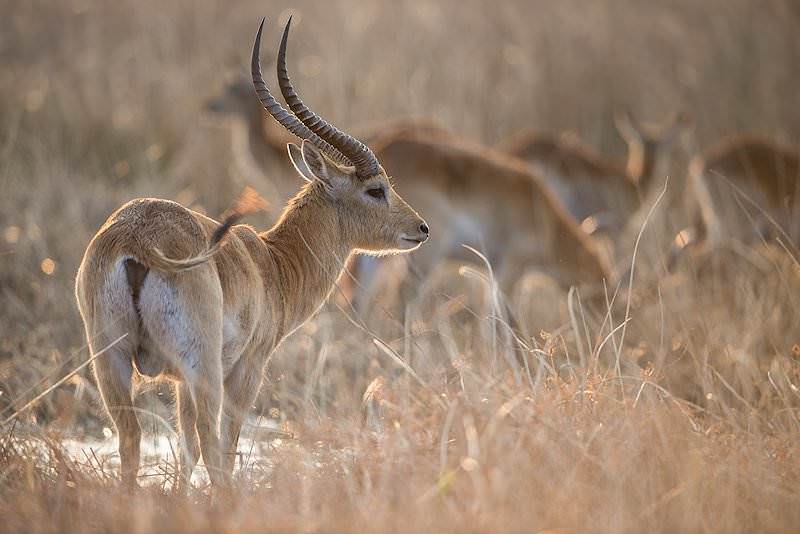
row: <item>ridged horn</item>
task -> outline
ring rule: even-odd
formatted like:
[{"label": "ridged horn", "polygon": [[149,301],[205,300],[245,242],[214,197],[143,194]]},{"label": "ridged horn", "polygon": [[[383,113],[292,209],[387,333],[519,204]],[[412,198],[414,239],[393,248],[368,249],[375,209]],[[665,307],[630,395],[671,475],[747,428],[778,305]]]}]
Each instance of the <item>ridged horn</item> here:
[{"label": "ridged horn", "polygon": [[321,138],[298,119],[295,115],[283,108],[270,92],[263,78],[260,62],[260,45],[265,20],[263,17],[255,39],[252,53],[251,66],[252,81],[259,100],[266,110],[288,131],[301,139],[308,141],[338,162],[347,165],[354,165],[342,152]]},{"label": "ridged horn", "polygon": [[357,176],[361,179],[365,179],[380,173],[380,166],[377,159],[371,150],[364,143],[340,130],[308,108],[299,97],[291,84],[286,65],[286,51],[289,31],[292,20],[290,16],[286,24],[279,49],[277,65],[278,82],[282,94],[290,109],[301,122],[321,138],[337,149],[349,159],[355,167]]}]

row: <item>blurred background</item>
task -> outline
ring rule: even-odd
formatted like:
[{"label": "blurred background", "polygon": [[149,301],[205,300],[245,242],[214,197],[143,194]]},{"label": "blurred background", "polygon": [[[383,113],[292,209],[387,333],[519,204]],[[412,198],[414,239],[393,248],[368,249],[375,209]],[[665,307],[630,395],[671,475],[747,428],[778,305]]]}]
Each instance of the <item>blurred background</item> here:
[{"label": "blurred background", "polygon": [[[577,137],[612,157],[623,159],[624,146],[611,121],[616,110],[629,110],[642,120],[658,121],[674,112],[686,112],[694,122],[693,148],[703,148],[732,132],[755,131],[794,143],[800,134],[798,84],[800,5],[792,0],[555,1],[419,1],[410,2],[335,0],[326,2],[118,1],[66,0],[61,2],[3,1],[0,23],[0,330],[0,384],[5,402],[42,378],[72,368],[83,356],[84,335],[72,294],[74,274],[89,238],[117,206],[138,195],[170,198],[216,217],[248,183],[269,197],[275,175],[246,173],[236,164],[235,141],[224,119],[205,110],[208,101],[221,93],[231,80],[246,74],[252,40],[261,16],[268,16],[262,57],[268,82],[274,85],[274,58],[282,25],[291,12],[295,14],[289,64],[297,87],[313,108],[345,129],[396,117],[431,117],[474,141],[492,144],[522,128]],[[276,193],[268,200],[280,208],[283,199]],[[250,222],[265,228],[269,222],[253,216]],[[677,188],[683,172],[679,163],[675,176]]]}]

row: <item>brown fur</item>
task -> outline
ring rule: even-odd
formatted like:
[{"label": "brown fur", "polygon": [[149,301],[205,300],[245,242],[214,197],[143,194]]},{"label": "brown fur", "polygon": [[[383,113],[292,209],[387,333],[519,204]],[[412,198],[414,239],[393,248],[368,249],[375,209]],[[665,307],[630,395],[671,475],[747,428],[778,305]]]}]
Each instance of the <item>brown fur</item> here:
[{"label": "brown fur", "polygon": [[392,258],[379,264],[372,258],[358,258],[354,269],[360,288],[356,296],[357,307],[372,318],[383,318],[386,310],[393,319],[401,319],[410,299],[424,294],[427,278],[441,262],[452,260],[474,264],[483,262],[463,245],[469,245],[483,253],[490,262],[500,290],[510,297],[517,283],[529,269],[543,271],[556,278],[563,287],[578,285],[584,287],[586,297],[601,286],[604,278],[613,286],[615,278],[609,264],[601,255],[594,240],[583,232],[554,195],[524,163],[499,152],[463,140],[452,134],[445,138],[420,132],[402,132],[373,142],[373,149],[390,175],[396,178],[398,191],[427,214],[435,233],[434,246],[427,247],[415,255],[413,263],[405,267],[401,258]]},{"label": "brown fur", "polygon": [[786,145],[756,135],[737,135],[723,140],[703,154],[695,157],[691,163],[687,201],[694,216],[698,250],[709,250],[731,241],[747,243],[757,242],[761,238],[779,237],[787,246],[800,247],[800,206],[797,201],[800,196],[800,148]]},{"label": "brown fur", "polygon": [[588,146],[575,140],[558,138],[550,135],[524,131],[516,134],[498,145],[498,149],[525,161],[546,180],[548,184],[559,196],[572,216],[584,223],[584,227],[590,234],[597,230],[602,234],[617,235],[629,217],[640,206],[640,197],[637,182],[628,173],[624,166],[599,154]]},{"label": "brown fur", "polygon": [[[268,231],[260,233],[245,225],[232,226],[222,247],[212,241],[221,224],[169,200],[135,199],[117,210],[90,241],[77,275],[76,294],[90,347],[94,354],[125,333],[128,337],[93,362],[102,397],[119,433],[123,480],[133,486],[139,463],[140,428],[132,405],[132,388],[137,373],[133,361],[147,363],[148,370],[177,381],[182,441],[182,483],[187,483],[201,450],[214,486],[224,485],[231,471],[241,424],[258,391],[265,361],[281,341],[308,319],[326,299],[351,252],[389,253],[411,250],[428,237],[424,222],[394,190],[383,172],[365,181],[355,180],[352,168],[338,166],[306,142],[302,150],[292,147],[292,160],[309,183],[288,204],[278,222]],[[368,188],[384,187],[387,201],[379,202],[366,194]],[[144,360],[137,354],[147,352]]]},{"label": "brown fur", "polygon": [[[522,162],[452,135],[445,139],[425,133],[401,132],[373,143],[374,149],[390,175],[396,178],[400,193],[429,208],[425,210],[438,219],[434,226],[445,233],[463,216],[473,220],[480,229],[484,243],[475,242],[476,236],[465,236],[464,242],[469,243],[486,252],[493,264],[512,284],[526,265],[537,265],[552,269],[564,284],[595,284],[611,276],[610,266],[601,258],[592,239],[583,233],[558,199]],[[427,265],[427,258],[438,254],[465,255],[459,241],[448,243],[453,249],[442,252],[441,247],[448,247],[447,239],[440,235],[436,249],[429,247],[415,262],[415,268]],[[449,206],[441,206],[443,199]]]},{"label": "brown fur", "polygon": [[596,230],[614,239],[618,237],[653,186],[668,174],[669,157],[678,134],[688,126],[688,119],[682,115],[677,115],[663,125],[640,124],[627,114],[618,114],[615,118],[617,129],[628,145],[627,163],[622,165],[598,153],[588,146],[573,139],[569,140],[527,131],[519,132],[498,145],[498,149],[525,160],[538,172],[559,195],[571,214],[583,223],[584,228],[592,233]]}]

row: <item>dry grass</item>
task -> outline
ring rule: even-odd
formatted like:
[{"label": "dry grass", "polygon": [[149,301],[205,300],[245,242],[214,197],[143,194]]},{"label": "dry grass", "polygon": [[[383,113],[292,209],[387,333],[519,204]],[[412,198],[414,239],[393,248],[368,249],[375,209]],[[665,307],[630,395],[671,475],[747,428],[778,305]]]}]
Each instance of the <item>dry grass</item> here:
[{"label": "dry grass", "polygon": [[[644,233],[623,346],[618,302],[609,317],[574,298],[548,293],[534,283],[512,297],[525,330],[523,351],[492,312],[489,285],[454,271],[442,274],[426,300],[413,303],[401,336],[380,341],[333,305],[286,342],[274,359],[251,423],[277,425],[292,437],[249,427],[234,500],[212,505],[201,478],[188,499],[170,494],[174,468],[170,453],[151,459],[143,490],[132,497],[117,488],[113,457],[90,449],[108,426],[89,373],[77,374],[0,432],[0,512],[7,531],[495,530],[506,531],[792,531],[800,524],[800,273],[792,259],[770,247],[758,247],[664,275],[665,241],[682,222],[674,193],[683,187],[679,159],[669,194]],[[284,4],[193,2],[72,2],[6,2],[0,22],[0,351],[0,407],[3,419],[88,358],[72,294],[73,275],[88,239],[113,208],[134,196],[162,196],[218,215],[247,184],[265,192],[274,176],[244,176],[231,161],[229,132],[201,111],[204,101],[223,85],[224,73],[244,67],[259,16],[271,15],[270,42],[274,42]],[[708,146],[722,134],[750,128],[793,140],[800,136],[800,108],[795,105],[800,44],[795,33],[800,13],[790,1],[564,2],[359,2],[339,0],[320,7],[303,0],[290,6],[302,13],[292,41],[295,78],[308,103],[343,126],[401,115],[432,116],[474,138],[492,142],[522,126],[575,132],[611,154],[623,149],[611,130],[613,107],[624,106],[655,120],[675,109],[687,110],[696,118],[695,146]],[[139,405],[163,417],[170,392],[152,386]],[[150,415],[146,427],[171,437],[170,421]],[[65,443],[84,439],[85,454]]]},{"label": "dry grass", "polygon": [[651,385],[647,376],[631,377],[622,401],[617,380],[594,376],[566,379],[550,378],[535,392],[504,383],[482,384],[476,394],[455,393],[446,397],[444,407],[424,391],[399,401],[385,432],[365,432],[360,426],[339,416],[296,427],[297,439],[273,444],[266,458],[252,460],[239,474],[235,502],[210,507],[206,496],[199,492],[184,500],[159,487],[166,474],[132,499],[116,489],[113,473],[92,457],[73,459],[58,451],[56,440],[47,451],[32,451],[30,441],[4,439],[2,504],[6,527],[15,530],[97,530],[127,528],[134,531],[261,530],[382,531],[386,529],[412,531],[472,530],[527,531],[562,529],[569,531],[741,531],[789,529],[800,520],[796,483],[800,474],[797,458],[797,430],[771,429],[753,420],[746,428],[727,418],[704,413]]}]

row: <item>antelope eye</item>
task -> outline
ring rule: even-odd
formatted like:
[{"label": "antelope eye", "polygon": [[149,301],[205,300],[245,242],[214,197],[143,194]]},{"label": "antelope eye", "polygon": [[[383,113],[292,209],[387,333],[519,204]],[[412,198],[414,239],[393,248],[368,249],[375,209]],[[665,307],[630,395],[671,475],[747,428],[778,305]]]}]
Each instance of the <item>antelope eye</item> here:
[{"label": "antelope eye", "polygon": [[374,198],[379,200],[383,200],[386,198],[384,189],[380,187],[376,187],[378,188],[372,188],[367,190],[366,193],[370,196]]}]

